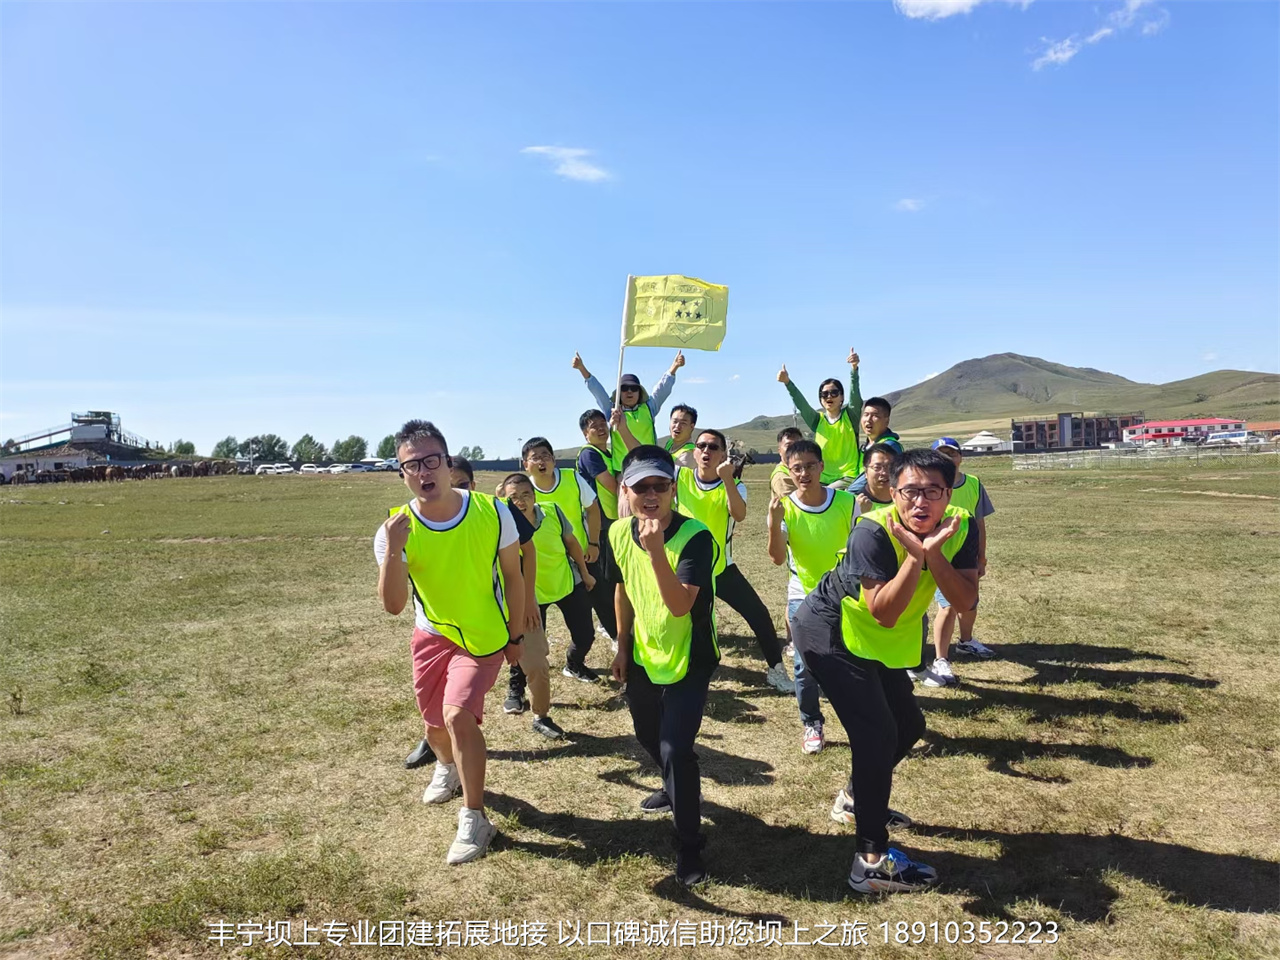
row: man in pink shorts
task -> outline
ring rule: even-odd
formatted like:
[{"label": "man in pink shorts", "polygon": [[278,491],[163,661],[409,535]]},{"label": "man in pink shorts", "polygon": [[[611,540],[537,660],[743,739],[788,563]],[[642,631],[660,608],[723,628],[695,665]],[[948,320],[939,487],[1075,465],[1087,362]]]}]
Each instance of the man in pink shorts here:
[{"label": "man in pink shorts", "polygon": [[525,602],[516,525],[508,507],[490,495],[451,486],[451,461],[444,436],[430,421],[411,420],[395,435],[400,474],[415,499],[394,511],[375,535],[374,549],[379,568],[378,595],[387,613],[400,614],[413,596],[415,626],[412,643],[415,694],[437,762],[422,802],[432,804],[448,802],[461,788],[463,800],[456,837],[448,850],[447,863],[465,863],[483,855],[497,830],[484,814],[485,740],[481,730],[484,697],[496,680],[504,662],[515,663],[519,660]]}]

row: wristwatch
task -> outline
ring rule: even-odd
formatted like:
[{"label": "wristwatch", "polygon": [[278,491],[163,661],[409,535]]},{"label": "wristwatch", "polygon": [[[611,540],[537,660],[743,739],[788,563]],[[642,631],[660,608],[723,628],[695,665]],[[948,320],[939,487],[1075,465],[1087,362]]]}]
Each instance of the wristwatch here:
[{"label": "wristwatch", "polygon": [[524,634],[522,634],[514,638],[509,639],[506,645],[508,646],[513,645],[517,645],[521,644],[524,638]]}]

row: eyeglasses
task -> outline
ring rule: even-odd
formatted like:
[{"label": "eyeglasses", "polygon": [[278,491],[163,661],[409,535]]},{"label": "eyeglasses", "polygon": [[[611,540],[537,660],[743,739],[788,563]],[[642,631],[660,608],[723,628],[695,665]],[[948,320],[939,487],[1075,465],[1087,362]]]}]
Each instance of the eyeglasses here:
[{"label": "eyeglasses", "polygon": [[946,489],[936,486],[924,487],[926,488],[908,487],[893,490],[896,495],[909,502],[916,501],[922,497],[929,501],[939,501],[943,496]]},{"label": "eyeglasses", "polygon": [[820,398],[825,399],[837,398],[843,396],[843,392],[836,390],[824,390],[819,392]]},{"label": "eyeglasses", "polygon": [[788,464],[788,469],[794,473],[806,473],[819,469],[821,465],[818,461],[794,461]]},{"label": "eyeglasses", "polygon": [[531,462],[541,463],[552,462],[554,459],[554,455],[546,452],[531,452],[527,455],[526,459]]},{"label": "eyeglasses", "polygon": [[624,385],[620,388],[622,393],[633,392],[639,392],[640,388],[638,386],[630,385]]},{"label": "eyeglasses", "polygon": [[631,491],[639,495],[644,496],[653,493],[660,494],[664,494],[668,492],[672,485],[672,481],[659,479],[648,483],[642,482],[634,486],[630,487]]},{"label": "eyeglasses", "polygon": [[721,450],[721,446],[717,443],[701,442],[703,443],[696,443],[695,445],[697,449],[705,451],[714,452]]},{"label": "eyeglasses", "polygon": [[441,454],[434,454],[423,457],[399,462],[399,469],[411,475],[416,475],[425,469],[429,471],[439,469],[446,457]]}]

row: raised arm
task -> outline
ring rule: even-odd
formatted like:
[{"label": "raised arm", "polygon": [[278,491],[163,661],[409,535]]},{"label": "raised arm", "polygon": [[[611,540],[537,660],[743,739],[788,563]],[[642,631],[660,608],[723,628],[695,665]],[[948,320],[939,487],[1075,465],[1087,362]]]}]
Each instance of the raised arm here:
[{"label": "raised arm", "polygon": [[571,366],[580,373],[586,382],[587,387],[596,401],[599,408],[608,418],[611,408],[609,396],[597,379],[589,372],[578,353],[576,352]]},{"label": "raised arm", "polygon": [[846,408],[850,413],[855,430],[855,435],[858,428],[863,403],[860,391],[859,357],[855,350],[851,349],[846,361],[850,364],[850,383],[849,398]]},{"label": "raised arm", "polygon": [[784,509],[781,499],[775,496],[771,501],[768,512],[768,537],[767,548],[770,558],[775,565],[781,565],[785,563],[787,558],[787,535],[782,528],[784,516]]},{"label": "raised arm", "polygon": [[777,376],[777,380],[785,385],[793,404],[803,420],[811,431],[816,431],[818,424],[818,415],[799,390],[792,382],[784,364]]}]

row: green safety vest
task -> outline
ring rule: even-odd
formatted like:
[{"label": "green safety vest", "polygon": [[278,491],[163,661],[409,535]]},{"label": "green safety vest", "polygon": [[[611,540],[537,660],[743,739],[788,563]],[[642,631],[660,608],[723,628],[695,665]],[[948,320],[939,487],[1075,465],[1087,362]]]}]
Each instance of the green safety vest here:
[{"label": "green safety vest", "polygon": [[[926,569],[921,571],[914,594],[894,626],[885,627],[876,622],[867,605],[865,591],[860,589],[857,598],[845,597],[842,602],[841,632],[845,646],[854,656],[880,662],[891,668],[910,668],[920,663],[921,645],[921,622],[935,592],[936,582],[931,572]],[[861,514],[857,521],[880,524],[888,533],[899,563],[904,561],[907,551],[893,536],[888,527],[890,516],[899,519],[895,505]],[[942,553],[949,562],[964,544],[969,534],[970,523],[962,523],[959,530],[943,544]],[[944,514],[943,522],[954,515],[968,520],[968,512],[949,504]]]},{"label": "green safety vest", "polygon": [[583,550],[587,550],[588,540],[576,471],[564,471],[557,467],[554,472],[555,482],[551,490],[543,491],[534,484],[536,503],[558,505],[568,520]]},{"label": "green safety vest", "polygon": [[[663,685],[675,683],[685,676],[689,666],[693,627],[692,613],[675,618],[663,601],[648,553],[635,540],[633,533],[635,519],[614,525],[609,532],[611,546],[629,599],[634,611],[633,636],[633,657],[643,667],[653,683]],[[692,536],[708,528],[697,520],[686,520],[664,546],[664,552],[673,570],[677,569],[681,552]],[[714,599],[710,611],[713,645],[718,659],[719,650],[715,632]]]},{"label": "green safety vest", "polygon": [[564,528],[560,512],[553,503],[542,511],[543,515],[535,530],[532,540],[536,551],[537,565],[535,584],[536,601],[540,604],[554,603],[567,596],[574,588],[574,576],[568,551],[563,538]]},{"label": "green safety vest", "polygon": [[693,441],[688,441],[683,444],[677,449],[673,449],[673,439],[668,439],[664,448],[675,458],[685,451],[695,449],[695,445]]},{"label": "green safety vest", "polygon": [[723,481],[717,480],[716,485],[706,490],[698,487],[694,469],[679,467],[677,471],[675,508],[679,513],[699,521],[710,530],[718,548],[717,559],[713,572],[714,577],[718,577],[732,559],[730,546],[732,519],[729,511],[727,494]]},{"label": "green safety vest", "polygon": [[[656,445],[656,432],[653,414],[647,402],[643,402],[631,410],[623,410],[629,430],[640,445]],[[626,451],[626,446],[620,434],[614,429],[611,438],[612,449]]]},{"label": "green safety vest", "polygon": [[501,650],[509,641],[505,586],[498,555],[501,526],[494,497],[472,491],[462,519],[448,530],[434,531],[421,522],[408,505],[390,509],[389,516],[408,512],[412,524],[405,550],[411,589],[433,631],[475,656],[486,656]]},{"label": "green safety vest", "polygon": [[[603,516],[610,520],[616,520],[618,516],[618,504],[617,493],[608,490],[597,480],[595,487],[597,496]],[[620,472],[621,457],[617,457],[615,452],[598,448],[590,443],[580,449],[580,454],[589,449],[593,450],[600,454],[604,460],[610,476],[616,479]]]},{"label": "green safety vest", "polygon": [[780,475],[785,476],[790,480],[791,476],[787,467],[784,462],[780,462],[775,465],[770,475],[770,482],[771,488],[774,479]]},{"label": "green safety vest", "polygon": [[822,450],[824,467],[820,482],[827,484],[843,478],[855,478],[862,470],[862,452],[859,448],[857,430],[847,409],[842,409],[841,414],[835,423],[831,423],[822,409],[817,412],[817,426],[815,430],[815,440]]},{"label": "green safety vest", "polygon": [[814,589],[825,573],[833,569],[844,554],[852,526],[856,497],[847,491],[833,490],[830,502],[820,512],[812,512],[799,505],[791,494],[783,498],[784,518],[787,525],[788,563],[791,572],[796,575],[806,595]]},{"label": "green safety vest", "polygon": [[977,510],[980,494],[980,484],[978,479],[975,475],[967,474],[964,482],[959,488],[953,488],[950,505],[962,508],[975,517],[977,516]]}]

